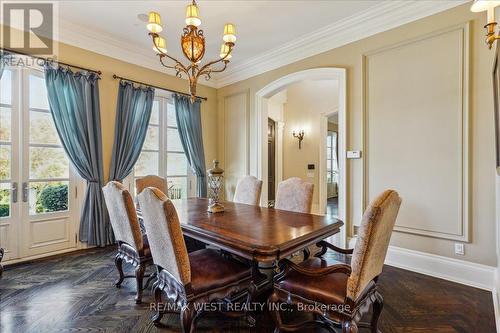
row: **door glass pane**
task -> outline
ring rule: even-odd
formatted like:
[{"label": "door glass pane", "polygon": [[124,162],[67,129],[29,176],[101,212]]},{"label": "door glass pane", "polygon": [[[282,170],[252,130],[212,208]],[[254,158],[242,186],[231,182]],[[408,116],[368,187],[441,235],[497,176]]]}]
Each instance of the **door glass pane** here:
[{"label": "door glass pane", "polygon": [[177,127],[176,119],[175,108],[173,104],[169,103],[168,105],[167,103],[167,126],[173,127]]},{"label": "door glass pane", "polygon": [[11,108],[1,107],[0,110],[0,141],[11,141]]},{"label": "door glass pane", "polygon": [[11,146],[9,145],[0,145],[0,180],[6,180],[10,179],[11,171]]},{"label": "door glass pane", "polygon": [[187,177],[172,177],[168,179],[169,190],[168,191],[168,197],[171,199],[178,199],[187,198]]},{"label": "door glass pane", "polygon": [[154,100],[153,102],[152,111],[150,119],[150,124],[159,124],[159,102],[158,100]]},{"label": "door glass pane", "polygon": [[30,179],[38,179],[61,178],[69,178],[69,162],[63,149],[64,148],[36,147],[29,147],[30,161]]},{"label": "door glass pane", "polygon": [[29,210],[31,215],[59,211],[68,211],[68,181],[54,181],[52,182],[30,182],[28,195],[29,197]]},{"label": "door glass pane", "polygon": [[0,103],[3,104],[7,104],[11,105],[12,103],[12,72],[9,70],[4,70],[4,71],[1,78],[0,85]]},{"label": "door glass pane", "polygon": [[159,171],[159,152],[141,152],[138,160],[135,166],[135,176],[138,177],[149,175],[158,175]]},{"label": "door glass pane", "polygon": [[149,126],[147,132],[145,140],[142,149],[149,150],[158,150],[159,148],[159,127],[155,126]]},{"label": "door glass pane", "polygon": [[168,153],[167,156],[167,176],[178,176],[183,175],[181,176],[187,175],[188,165],[187,160],[184,154],[182,153]]},{"label": "door glass pane", "polygon": [[0,218],[5,217],[9,217],[10,215],[10,205],[11,201],[10,196],[10,183],[0,183]]},{"label": "door glass pane", "polygon": [[30,80],[29,87],[30,87],[29,92],[29,104],[30,108],[35,108],[48,110],[49,109],[46,86],[44,78],[34,75],[30,75],[29,82]]},{"label": "door glass pane", "polygon": [[47,144],[54,144],[61,145],[60,140],[57,131],[56,131],[52,117],[50,113],[42,112],[30,111],[30,143]]},{"label": "door glass pane", "polygon": [[170,151],[176,151],[183,152],[183,149],[178,130],[174,128],[167,128],[167,150]]}]

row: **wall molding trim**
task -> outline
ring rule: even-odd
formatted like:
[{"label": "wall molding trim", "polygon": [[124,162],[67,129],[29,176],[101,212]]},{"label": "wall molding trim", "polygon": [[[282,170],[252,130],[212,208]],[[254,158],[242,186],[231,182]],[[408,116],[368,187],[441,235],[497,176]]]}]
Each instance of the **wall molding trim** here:
[{"label": "wall molding trim", "polygon": [[[386,257],[385,264],[395,267],[454,282],[490,291],[496,290],[495,286],[496,274],[496,267],[456,259],[398,247],[390,246]],[[496,296],[494,292],[492,296]]]},{"label": "wall molding trim", "polygon": [[465,0],[451,1],[387,1],[376,7],[352,15],[312,33],[308,34],[290,42],[231,67],[216,77],[216,87],[220,88],[278,68],[368,37],[441,12],[469,2]]}]

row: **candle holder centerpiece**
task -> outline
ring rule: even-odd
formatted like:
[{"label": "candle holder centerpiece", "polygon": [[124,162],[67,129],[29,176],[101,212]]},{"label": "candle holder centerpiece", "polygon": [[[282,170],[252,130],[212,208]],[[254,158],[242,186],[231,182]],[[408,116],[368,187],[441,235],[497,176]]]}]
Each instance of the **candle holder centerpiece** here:
[{"label": "candle holder centerpiece", "polygon": [[209,203],[207,211],[211,213],[216,213],[224,211],[224,206],[219,203],[219,196],[223,185],[223,181],[224,175],[223,177],[224,170],[219,167],[219,161],[214,159],[213,163],[214,165],[212,169],[207,170],[207,174],[209,191]]}]

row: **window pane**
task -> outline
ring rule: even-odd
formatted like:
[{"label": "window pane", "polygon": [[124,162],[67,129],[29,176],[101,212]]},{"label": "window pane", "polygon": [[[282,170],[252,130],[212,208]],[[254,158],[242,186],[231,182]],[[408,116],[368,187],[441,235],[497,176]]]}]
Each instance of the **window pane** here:
[{"label": "window pane", "polygon": [[29,102],[30,108],[46,109],[47,110],[49,109],[46,86],[44,78],[34,75],[30,75],[29,96]]},{"label": "window pane", "polygon": [[332,157],[332,150],[330,146],[327,150],[327,159],[331,159]]},{"label": "window pane", "polygon": [[149,175],[158,175],[159,171],[159,152],[141,152],[141,153],[135,167],[134,173],[136,177],[139,177]]},{"label": "window pane", "polygon": [[11,110],[12,109],[4,107],[0,108],[0,141],[11,141]]},{"label": "window pane", "polygon": [[167,131],[167,150],[170,151],[176,151],[183,152],[183,149],[178,130],[173,128],[168,128]]},{"label": "window pane", "polygon": [[63,182],[30,182],[29,187],[29,210],[31,215],[59,211],[68,211],[68,181]]},{"label": "window pane", "polygon": [[176,199],[187,198],[187,177],[173,177],[168,179],[169,190],[168,191],[168,197],[171,199]]},{"label": "window pane", "polygon": [[150,124],[159,124],[159,102],[158,100],[154,100],[153,103],[152,111],[150,119]]},{"label": "window pane", "polygon": [[69,162],[63,149],[63,148],[33,147],[30,147],[30,179],[66,178],[69,178]]},{"label": "window pane", "polygon": [[0,183],[0,218],[2,217],[6,217],[10,216],[10,205],[11,201],[10,194],[10,184],[8,183]]},{"label": "window pane", "polygon": [[185,155],[182,153],[168,153],[167,156],[167,176],[187,175],[188,164]]},{"label": "window pane", "polygon": [[0,180],[6,180],[10,179],[11,169],[11,146],[7,145],[0,145]]},{"label": "window pane", "polygon": [[54,125],[52,117],[50,113],[30,111],[30,143],[47,144],[54,144],[61,145],[59,137]]},{"label": "window pane", "polygon": [[12,72],[9,70],[4,70],[0,83],[0,103],[5,104],[12,104]]},{"label": "window pane", "polygon": [[146,136],[143,147],[142,149],[151,150],[158,150],[159,148],[159,127],[155,126],[149,126],[147,131]]},{"label": "window pane", "polygon": [[168,103],[167,106],[167,126],[173,127],[177,127],[176,119],[175,110],[174,104],[170,103]]}]

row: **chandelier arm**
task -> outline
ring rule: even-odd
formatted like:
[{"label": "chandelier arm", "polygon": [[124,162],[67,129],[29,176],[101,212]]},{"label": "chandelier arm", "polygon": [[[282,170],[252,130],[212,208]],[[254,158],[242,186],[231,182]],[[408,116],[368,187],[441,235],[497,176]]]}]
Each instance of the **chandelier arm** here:
[{"label": "chandelier arm", "polygon": [[[188,69],[179,61],[178,60],[159,49],[155,42],[154,43],[154,38],[158,36],[157,34],[152,34],[153,43],[154,47],[160,55],[160,61],[164,67],[177,69],[179,67],[178,66],[183,69],[181,70],[187,74],[188,74]],[[166,57],[170,59],[176,63],[177,64],[173,67],[169,66],[164,64],[163,59],[163,57]]]},{"label": "chandelier arm", "polygon": [[233,52],[231,51],[235,48],[232,46],[230,46],[228,52],[224,57],[217,60],[212,61],[203,66],[199,71],[199,72],[203,72],[212,65],[226,60],[228,56]]},{"label": "chandelier arm", "polygon": [[198,75],[199,76],[205,75],[209,75],[213,73],[217,73],[222,72],[226,69],[229,62],[227,59],[224,63],[223,67],[219,69],[213,69],[210,67],[204,70],[199,72]]},{"label": "chandelier arm", "polygon": [[176,67],[175,66],[171,66],[164,63],[163,58],[163,56],[161,55],[157,55],[159,56],[161,65],[169,69],[176,69]]}]

